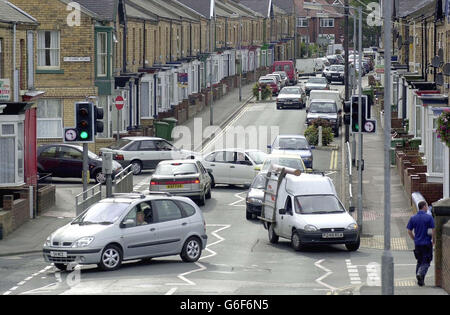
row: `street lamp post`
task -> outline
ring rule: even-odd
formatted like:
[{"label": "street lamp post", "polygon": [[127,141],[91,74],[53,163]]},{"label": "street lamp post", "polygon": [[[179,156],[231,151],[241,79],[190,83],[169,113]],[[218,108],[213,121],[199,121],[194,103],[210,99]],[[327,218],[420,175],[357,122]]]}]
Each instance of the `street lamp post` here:
[{"label": "street lamp post", "polygon": [[384,17],[384,29],[385,71],[385,80],[384,84],[385,90],[384,98],[385,102],[384,109],[385,126],[384,143],[384,161],[385,165],[384,170],[384,188],[385,192],[384,203],[384,249],[382,257],[382,295],[394,295],[394,263],[391,248],[391,233],[390,229],[391,221],[391,192],[390,188],[391,182],[390,165],[391,125],[391,82],[391,69],[392,30],[392,23],[391,19],[393,10],[393,1],[384,1],[383,13]]}]

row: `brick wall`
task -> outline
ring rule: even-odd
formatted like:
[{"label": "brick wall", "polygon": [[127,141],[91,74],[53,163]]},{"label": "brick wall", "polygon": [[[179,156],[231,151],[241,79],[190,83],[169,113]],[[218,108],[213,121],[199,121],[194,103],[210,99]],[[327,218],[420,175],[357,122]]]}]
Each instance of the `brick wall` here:
[{"label": "brick wall", "polygon": [[54,185],[44,185],[39,188],[38,197],[38,211],[37,215],[41,214],[52,207],[56,204],[56,186]]},{"label": "brick wall", "polygon": [[15,201],[13,195],[9,195],[7,196],[3,196],[3,208],[0,212],[0,223],[3,228],[3,237],[4,237],[11,233],[19,227],[24,223],[29,220],[29,204],[28,199],[16,199]]},{"label": "brick wall", "polygon": [[441,265],[442,271],[442,287],[446,292],[450,294],[450,223],[448,223],[443,227],[442,236],[442,267]]}]

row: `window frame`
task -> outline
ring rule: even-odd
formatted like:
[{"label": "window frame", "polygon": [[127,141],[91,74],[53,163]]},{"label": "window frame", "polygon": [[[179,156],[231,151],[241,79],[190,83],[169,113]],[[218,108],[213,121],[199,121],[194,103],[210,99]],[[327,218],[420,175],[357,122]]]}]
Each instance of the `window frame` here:
[{"label": "window frame", "polygon": [[[64,117],[63,108],[64,108],[62,99],[58,99],[54,98],[56,99],[40,99],[38,102],[38,108],[39,110],[40,102],[45,102],[46,106],[48,106],[48,101],[51,100],[55,100],[59,101],[60,111],[61,117],[53,118],[43,118],[38,116],[36,117],[37,121],[37,128],[39,128],[39,123],[44,121],[48,122],[49,121],[55,122],[53,121],[59,121],[60,123],[60,127],[62,128],[56,128],[58,129],[57,133],[59,134],[55,135],[53,134],[52,136],[42,137],[39,136],[39,132],[37,132],[37,139],[59,139],[63,138],[63,134],[62,129],[64,126],[63,115]],[[40,111],[37,111],[37,115],[38,113]]]},{"label": "window frame", "polygon": [[[96,56],[97,60],[96,65],[97,66],[96,71],[96,76],[99,77],[108,77],[108,32],[98,32],[96,33],[97,37],[96,44],[97,44],[96,49]],[[100,66],[102,63],[102,59],[104,63],[104,72],[100,72],[101,68]],[[101,51],[102,44],[104,45],[104,47],[105,51]],[[99,41],[102,40],[103,43]],[[103,37],[102,39],[99,38]]]},{"label": "window frame", "polygon": [[[61,35],[59,30],[38,30],[37,33],[37,43],[36,48],[37,60],[36,69],[41,70],[59,70],[61,66]],[[49,50],[50,55],[53,49],[57,51],[57,64],[55,65],[41,65],[40,62],[39,53],[43,50],[46,57],[46,51]],[[40,37],[43,34],[48,33],[46,32],[50,33],[50,38],[52,38],[52,34],[56,33],[57,35],[57,48],[45,47],[42,48],[40,45]],[[50,64],[51,62],[51,57],[50,59]],[[44,41],[45,43],[45,39],[44,37]]]}]

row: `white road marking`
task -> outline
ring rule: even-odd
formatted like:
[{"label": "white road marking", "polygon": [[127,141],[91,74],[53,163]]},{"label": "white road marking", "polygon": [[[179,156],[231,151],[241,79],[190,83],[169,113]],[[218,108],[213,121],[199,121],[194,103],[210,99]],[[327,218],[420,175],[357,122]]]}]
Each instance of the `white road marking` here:
[{"label": "white road marking", "polygon": [[348,274],[350,279],[350,283],[353,285],[357,285],[362,284],[362,282],[359,274],[358,267],[353,265],[350,259],[347,259],[346,262]]},{"label": "white road marking", "polygon": [[324,286],[332,291],[336,291],[336,288],[323,282],[322,280],[323,280],[330,276],[330,275],[334,273],[330,270],[326,268],[321,265],[325,260],[324,259],[319,261],[318,261],[314,264],[316,267],[321,269],[327,273],[316,280],[315,281],[315,282],[323,286]]},{"label": "white road marking", "polygon": [[237,193],[234,195],[238,200],[230,204],[229,205],[229,206],[238,207],[244,207],[247,205],[238,204],[240,203],[246,200],[244,199],[246,198],[239,196],[242,194],[247,194],[246,190],[245,192]]},{"label": "white road marking", "polygon": [[171,295],[177,291],[177,288],[173,288],[169,290],[165,295]]},{"label": "white road marking", "polygon": [[[215,256],[217,253],[209,248],[210,247],[218,244],[224,241],[226,239],[217,234],[217,233],[221,231],[231,227],[231,225],[210,224],[209,226],[207,223],[206,227],[221,227],[218,229],[211,233],[215,237],[219,240],[213,243],[208,244],[205,250],[209,251],[211,254],[207,256],[203,256],[198,260],[201,260]],[[202,264],[198,262],[194,263],[200,268],[198,269],[192,270],[188,272],[180,274],[176,277],[185,282],[181,283],[168,283],[165,285],[172,286],[195,286],[196,283],[186,278],[190,274],[206,270],[207,268]],[[171,295],[168,293],[172,293],[178,288],[171,288],[165,295]]]}]

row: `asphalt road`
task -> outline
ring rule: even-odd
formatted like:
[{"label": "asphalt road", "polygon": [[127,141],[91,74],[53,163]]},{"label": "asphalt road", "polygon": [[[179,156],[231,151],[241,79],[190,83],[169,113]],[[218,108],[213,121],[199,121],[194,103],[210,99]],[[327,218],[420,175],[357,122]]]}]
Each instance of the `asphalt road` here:
[{"label": "asphalt road", "polygon": [[[85,266],[66,273],[61,273],[45,262],[40,254],[0,258],[0,294],[80,294],[84,295],[107,294],[147,294],[170,295],[174,294],[197,295],[307,295],[360,294],[364,288],[380,288],[380,250],[362,247],[359,251],[350,253],[344,246],[327,246],[307,249],[301,252],[294,252],[288,240],[282,240],[276,245],[270,244],[266,231],[260,222],[245,220],[245,200],[246,192],[243,188],[218,185],[212,192],[212,197],[202,208],[207,225],[208,244],[199,261],[193,264],[183,263],[178,256],[154,259],[148,262],[137,261],[125,263],[121,269],[113,272],[100,272],[93,266]],[[274,103],[250,104],[231,122],[230,127],[213,139],[210,145],[204,148],[204,153],[219,147],[227,137],[231,138],[235,128],[263,127],[258,135],[256,143],[246,135],[246,142],[250,147],[265,150],[275,134],[304,134],[305,110],[289,110],[277,111]],[[341,188],[341,155],[325,150],[314,150],[315,169],[326,171],[333,180],[339,193]],[[414,285],[414,267],[409,252],[396,253],[396,280],[398,285]],[[147,190],[150,173],[146,172],[134,179],[135,190]],[[76,181],[62,184],[64,189],[76,189],[80,184]],[[341,137],[335,143],[340,144]]]}]

